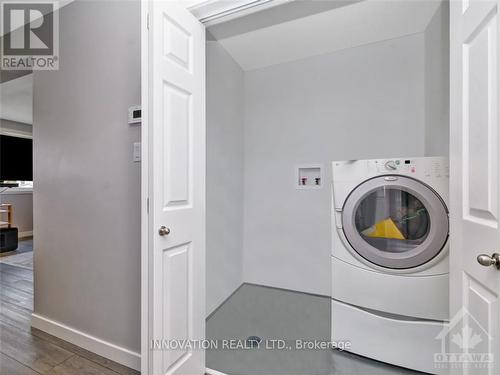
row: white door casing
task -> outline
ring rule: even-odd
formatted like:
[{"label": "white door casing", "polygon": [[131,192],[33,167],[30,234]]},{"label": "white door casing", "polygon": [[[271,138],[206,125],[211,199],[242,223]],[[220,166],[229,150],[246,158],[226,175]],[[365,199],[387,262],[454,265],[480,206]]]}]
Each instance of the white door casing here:
[{"label": "white door casing", "polygon": [[[500,176],[499,149],[500,145],[498,92],[500,88],[499,60],[500,42],[500,1],[463,0],[450,2],[450,114],[451,118],[450,149],[450,204],[451,221],[450,264],[450,305],[451,315],[448,353],[465,353],[469,356],[449,365],[453,374],[500,374],[500,368],[500,271],[493,266],[487,267],[481,266],[475,258],[482,253],[489,255],[500,251],[500,218],[499,201],[500,191],[499,180]],[[455,325],[458,330],[451,335]],[[475,359],[469,355],[476,355]]]},{"label": "white door casing", "polygon": [[144,124],[148,129],[142,133],[147,137],[147,170],[149,207],[147,230],[148,254],[142,271],[147,273],[147,286],[143,288],[143,319],[143,357],[143,373],[154,375],[201,375],[205,373],[205,353],[201,350],[188,349],[170,350],[152,346],[152,340],[163,340],[163,345],[176,339],[181,344],[189,340],[200,340],[205,338],[205,28],[180,2],[166,1],[143,2],[143,19],[149,30],[143,34],[143,66],[143,94]]}]

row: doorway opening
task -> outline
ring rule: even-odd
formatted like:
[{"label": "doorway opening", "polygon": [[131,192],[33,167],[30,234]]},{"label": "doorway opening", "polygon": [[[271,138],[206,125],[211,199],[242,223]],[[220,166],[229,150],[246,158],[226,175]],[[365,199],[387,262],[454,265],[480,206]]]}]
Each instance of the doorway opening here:
[{"label": "doorway opening", "polygon": [[207,72],[207,231],[207,339],[221,341],[235,339],[244,344],[247,337],[256,335],[262,339],[259,346],[237,350],[207,350],[207,368],[226,374],[290,374],[346,372],[357,366],[367,373],[375,371],[385,374],[416,373],[349,354],[348,336],[341,351],[310,350],[296,346],[305,342],[330,343],[332,322],[331,302],[332,276],[332,252],[331,161],[397,157],[448,156],[449,109],[448,6],[446,2],[293,2],[208,26],[206,48]]}]

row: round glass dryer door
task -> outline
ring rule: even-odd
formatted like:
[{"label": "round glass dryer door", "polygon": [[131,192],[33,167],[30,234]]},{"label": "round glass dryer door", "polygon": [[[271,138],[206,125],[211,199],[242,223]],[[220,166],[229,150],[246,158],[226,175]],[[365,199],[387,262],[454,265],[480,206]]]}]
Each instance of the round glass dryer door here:
[{"label": "round glass dryer door", "polygon": [[358,186],[348,197],[344,205],[342,216],[343,229],[346,237],[352,247],[357,253],[370,262],[383,267],[395,269],[405,269],[417,267],[424,264],[440,253],[448,238],[449,224],[448,212],[444,203],[433,190],[426,185],[412,178],[391,175],[378,177],[369,180]]}]

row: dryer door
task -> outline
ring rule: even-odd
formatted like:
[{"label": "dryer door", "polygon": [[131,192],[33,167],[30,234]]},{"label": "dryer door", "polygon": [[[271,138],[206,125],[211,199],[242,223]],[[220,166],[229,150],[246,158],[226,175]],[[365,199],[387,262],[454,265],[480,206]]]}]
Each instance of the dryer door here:
[{"label": "dryer door", "polygon": [[395,269],[405,269],[417,267],[424,264],[432,259],[440,253],[447,241],[449,229],[449,221],[447,208],[436,192],[427,185],[409,177],[390,175],[386,175],[367,180],[351,192],[344,205],[342,215],[342,223],[345,236],[354,250],[367,261],[383,267]]}]

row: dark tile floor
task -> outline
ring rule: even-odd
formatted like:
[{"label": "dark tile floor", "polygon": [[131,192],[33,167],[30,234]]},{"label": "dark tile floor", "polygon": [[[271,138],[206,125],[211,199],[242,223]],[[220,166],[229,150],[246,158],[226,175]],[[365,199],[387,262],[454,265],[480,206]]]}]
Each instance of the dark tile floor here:
[{"label": "dark tile floor", "polygon": [[[295,350],[293,341],[300,339],[326,341],[330,341],[330,299],[322,297],[258,286],[245,284],[216,311],[207,321],[207,339],[216,340],[245,339],[253,335],[260,337],[263,341],[259,349],[225,350],[208,350],[207,355],[207,367],[231,375],[416,375],[420,373],[382,363],[348,353],[330,349],[322,350]],[[284,350],[266,350],[263,343],[270,339],[284,339],[292,348]]]},{"label": "dark tile floor", "polygon": [[[138,372],[106,359],[74,345],[38,330],[30,328],[30,318],[33,307],[33,272],[28,269],[0,263],[0,375],[33,375],[37,374],[84,375],[126,375],[139,374]],[[23,251],[29,251],[30,242],[22,241],[21,246]]]}]

